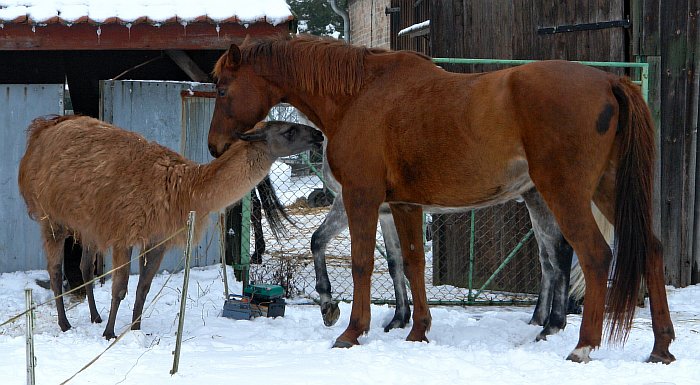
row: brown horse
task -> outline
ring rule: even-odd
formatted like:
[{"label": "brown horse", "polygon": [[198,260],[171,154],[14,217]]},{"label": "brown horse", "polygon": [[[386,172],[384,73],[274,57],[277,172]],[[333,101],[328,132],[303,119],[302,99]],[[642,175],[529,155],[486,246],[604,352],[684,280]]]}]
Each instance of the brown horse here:
[{"label": "brown horse", "polygon": [[[604,317],[608,319],[609,341],[623,344],[630,330],[641,278],[645,278],[649,289],[655,344],[648,360],[669,363],[675,359],[668,349],[674,335],[665,292],[661,244],[652,232],[652,186],[655,151],[652,119],[638,88],[627,79],[579,64],[562,61],[544,61],[489,73],[457,74],[444,71],[422,55],[405,51],[395,52],[348,45],[335,40],[301,37],[291,39],[280,37],[237,46],[233,44],[215,65],[218,95],[209,135],[209,150],[217,157],[236,139],[236,134],[250,129],[278,102],[289,102],[312,120],[328,136],[327,156],[332,171],[340,183],[349,221],[354,295],[349,326],[336,340],[335,347],[358,345],[358,337],[369,330],[370,320],[370,285],[378,210],[382,202],[389,202],[400,238],[406,272],[414,301],[413,324],[407,340],[424,342],[432,320],[426,302],[421,217],[423,207],[482,207],[537,192],[553,215],[566,240],[577,253],[586,278],[585,304],[578,345],[567,358],[578,362],[590,360],[590,351],[601,344]],[[612,254],[590,211],[592,200],[616,228],[617,255],[611,287],[607,291],[607,280]]]}]

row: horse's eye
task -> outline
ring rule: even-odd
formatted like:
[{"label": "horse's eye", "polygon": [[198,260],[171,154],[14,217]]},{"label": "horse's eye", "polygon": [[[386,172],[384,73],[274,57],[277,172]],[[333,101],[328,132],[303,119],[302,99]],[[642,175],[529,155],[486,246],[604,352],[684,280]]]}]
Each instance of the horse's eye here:
[{"label": "horse's eye", "polygon": [[218,96],[219,97],[225,97],[226,95],[226,88],[220,88],[217,90]]}]

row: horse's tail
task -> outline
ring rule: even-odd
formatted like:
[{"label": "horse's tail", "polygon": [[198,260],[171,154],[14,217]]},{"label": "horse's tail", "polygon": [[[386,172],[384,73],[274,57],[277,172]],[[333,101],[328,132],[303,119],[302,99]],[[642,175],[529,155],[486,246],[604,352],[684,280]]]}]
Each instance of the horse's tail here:
[{"label": "horse's tail", "polygon": [[586,286],[584,276],[580,266],[577,262],[571,269],[570,274],[569,297],[575,301],[579,301],[583,299],[585,292],[585,288]]},{"label": "horse's tail", "polygon": [[287,220],[290,224],[294,224],[294,222],[287,213],[283,204],[279,201],[269,176],[268,174],[257,186],[257,189],[264,212],[271,230],[275,238],[279,239],[281,235],[285,235],[287,231],[283,220]]},{"label": "horse's tail", "polygon": [[652,196],[655,153],[654,130],[651,114],[638,88],[626,77],[613,82],[612,91],[619,105],[618,136],[618,164],[615,183],[615,213],[614,217],[616,260],[613,267],[612,282],[607,298],[606,314],[608,321],[607,328],[610,343],[624,343],[630,331],[641,280],[645,273],[646,260],[649,256],[653,246],[652,213]]}]

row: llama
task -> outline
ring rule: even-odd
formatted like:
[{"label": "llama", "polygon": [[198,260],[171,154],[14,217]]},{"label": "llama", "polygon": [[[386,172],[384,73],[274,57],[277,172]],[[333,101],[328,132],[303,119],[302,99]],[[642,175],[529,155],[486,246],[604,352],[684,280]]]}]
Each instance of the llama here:
[{"label": "llama", "polygon": [[[103,252],[112,247],[113,266],[118,267],[129,261],[132,247],[149,250],[139,261],[140,272],[134,308],[132,330],[139,330],[144,302],[154,276],[166,251],[173,246],[185,244],[187,235],[183,232],[159,246],[162,241],[185,226],[189,210],[197,212],[196,229],[199,237],[210,212],[219,210],[239,200],[267,175],[275,159],[307,150],[323,141],[320,131],[306,125],[277,121],[260,123],[253,132],[240,135],[242,140],[232,145],[226,154],[208,164],[198,164],[154,142],[149,142],[141,136],[90,117],[66,116],[34,119],[29,128],[27,149],[20,163],[18,183],[30,216],[40,223],[51,287],[57,297],[61,294],[62,249],[64,238],[74,234],[85,245],[81,266],[84,279],[89,283],[93,274],[91,266],[95,252]],[[128,281],[128,265],[113,272],[112,297],[109,317],[103,336],[108,339],[115,338],[114,326],[119,304],[126,294]],[[61,331],[70,329],[61,297],[55,300]],[[91,285],[86,285],[92,322],[102,322],[96,309]]]}]

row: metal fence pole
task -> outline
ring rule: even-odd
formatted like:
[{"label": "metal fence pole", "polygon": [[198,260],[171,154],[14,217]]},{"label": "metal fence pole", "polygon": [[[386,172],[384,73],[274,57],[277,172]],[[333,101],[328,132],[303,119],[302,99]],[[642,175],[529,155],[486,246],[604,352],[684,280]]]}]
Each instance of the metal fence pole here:
[{"label": "metal fence pole", "polygon": [[26,375],[27,385],[35,385],[35,367],[36,361],[35,356],[33,336],[34,320],[34,312],[32,309],[32,289],[25,289],[25,296],[27,312],[26,313],[26,353],[27,377]]},{"label": "metal fence pole", "polygon": [[175,351],[173,352],[174,356],[173,367],[170,372],[171,375],[175,374],[178,369],[184,322],[186,305],[187,293],[189,277],[191,258],[194,237],[195,217],[195,212],[190,210],[187,223],[188,227],[188,233],[185,251],[185,261],[184,276],[182,294],[180,307],[178,327]]}]

